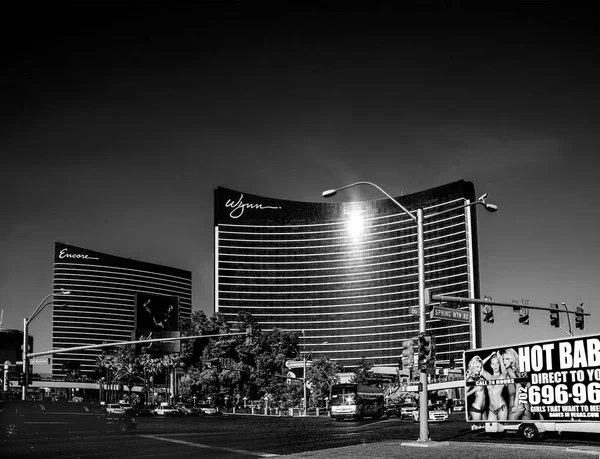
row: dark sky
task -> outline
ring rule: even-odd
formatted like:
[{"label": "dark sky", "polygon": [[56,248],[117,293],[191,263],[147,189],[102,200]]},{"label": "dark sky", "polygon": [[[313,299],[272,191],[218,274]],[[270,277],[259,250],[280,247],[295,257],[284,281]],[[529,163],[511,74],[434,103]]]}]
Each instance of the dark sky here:
[{"label": "dark sky", "polygon": [[[205,2],[192,6],[176,2],[77,2],[7,11],[3,16],[2,122],[0,129],[2,215],[0,219],[0,308],[4,309],[4,328],[18,328],[52,287],[53,241],[193,271],[193,308],[213,312],[213,191],[218,185],[261,196],[321,202],[321,191],[361,180],[373,181],[396,197],[462,179],[473,181],[479,193],[487,192],[501,212],[479,216],[482,292],[502,301],[527,298],[533,306],[565,301],[572,308],[585,301],[591,313],[597,312],[599,251],[597,242],[598,150],[600,60],[597,29],[592,11],[570,9],[568,2],[502,2],[498,8],[469,6],[469,2],[414,2],[402,7],[319,8],[300,3],[263,6],[253,2]],[[520,327],[511,310],[497,311],[497,324],[484,327],[484,345],[565,335],[549,326],[544,313],[533,314],[531,328]],[[49,347],[49,311],[31,323],[37,350]],[[353,188],[335,199],[356,200],[384,198],[373,189]],[[585,331],[598,332],[600,321],[592,316]]]}]

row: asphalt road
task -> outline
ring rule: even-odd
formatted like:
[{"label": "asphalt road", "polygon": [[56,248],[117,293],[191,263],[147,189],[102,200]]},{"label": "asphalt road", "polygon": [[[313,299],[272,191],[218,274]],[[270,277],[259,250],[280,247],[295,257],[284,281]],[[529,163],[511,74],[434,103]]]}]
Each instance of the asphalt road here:
[{"label": "asphalt road", "polygon": [[[407,420],[391,419],[338,422],[322,416],[318,418],[310,417],[303,418],[226,415],[210,417],[139,418],[136,430],[126,435],[100,435],[84,433],[73,434],[65,433],[49,436],[32,436],[4,442],[0,448],[0,458],[60,459],[79,458],[175,458],[180,459],[201,457],[205,458],[234,459],[296,454],[307,457],[331,457],[320,451],[335,448],[365,445],[372,447],[389,445],[393,449],[399,447],[401,441],[411,442],[417,440],[419,433],[419,424]],[[454,415],[451,422],[430,424],[430,437],[434,442],[467,444],[477,458],[492,457],[499,458],[498,454],[492,454],[494,447],[509,444],[513,447],[528,444],[514,435],[500,436],[471,431],[470,427],[460,415]],[[559,438],[548,438],[540,443],[540,453],[543,448],[560,450],[566,447],[591,446],[600,447],[600,437],[572,435]],[[442,457],[431,450],[423,452],[421,448],[410,457]],[[481,451],[481,445],[487,445],[486,452]],[[445,448],[444,452],[449,453],[451,448]],[[367,453],[363,457],[376,456]],[[456,458],[461,457],[463,453],[457,453]],[[549,459],[550,455],[544,454],[545,459]]]}]

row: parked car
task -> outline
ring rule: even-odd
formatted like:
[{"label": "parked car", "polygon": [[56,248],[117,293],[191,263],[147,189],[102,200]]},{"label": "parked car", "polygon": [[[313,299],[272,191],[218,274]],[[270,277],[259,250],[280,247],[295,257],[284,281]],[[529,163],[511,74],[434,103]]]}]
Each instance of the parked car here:
[{"label": "parked car", "polygon": [[175,407],[178,409],[181,414],[185,415],[189,415],[193,414],[191,405],[186,404],[179,402],[181,403],[177,403]]},{"label": "parked car", "polygon": [[77,431],[93,431],[101,433],[113,431],[124,433],[136,427],[135,419],[124,414],[110,413],[99,405],[84,403],[44,401],[8,401],[0,402],[0,427],[5,438],[13,438],[23,435],[36,433],[49,434],[64,434]]},{"label": "parked car", "polygon": [[177,416],[181,414],[180,411],[176,408],[172,406],[166,405],[161,405],[154,410],[156,414],[156,415],[163,416]]},{"label": "parked car", "polygon": [[208,415],[213,415],[222,414],[215,407],[210,405],[211,404],[201,404],[196,406],[201,410],[203,414]]},{"label": "parked car", "polygon": [[106,404],[105,408],[108,413],[115,414],[119,414],[123,415],[127,413],[125,410],[121,405],[117,403],[118,404]]}]

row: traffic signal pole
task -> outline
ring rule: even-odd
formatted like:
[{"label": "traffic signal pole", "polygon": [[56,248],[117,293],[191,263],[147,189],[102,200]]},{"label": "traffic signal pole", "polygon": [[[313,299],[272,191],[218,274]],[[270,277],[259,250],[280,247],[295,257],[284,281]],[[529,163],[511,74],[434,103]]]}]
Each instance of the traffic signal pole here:
[{"label": "traffic signal pole", "polygon": [[[486,300],[470,298],[442,295],[430,294],[431,301],[441,302],[474,304],[487,305],[516,308],[517,307],[521,307],[521,305],[514,303],[500,302],[493,300]],[[530,309],[551,311],[555,311],[556,309],[549,307],[543,307],[526,305],[528,306],[522,306]],[[566,310],[564,313],[576,315],[590,316],[590,313],[581,312]]]},{"label": "traffic signal pole", "polygon": [[88,345],[68,348],[64,348],[38,352],[32,353],[27,353],[25,357],[29,358],[33,357],[85,350],[92,349],[106,348],[110,347],[121,346],[159,342],[180,341],[194,339],[209,338],[229,336],[244,335],[248,336],[246,332],[235,332],[233,333],[210,334],[204,335],[183,336],[179,337],[163,338],[141,340],[121,341],[92,345]]},{"label": "traffic signal pole", "polygon": [[[427,330],[426,320],[427,314],[425,296],[425,273],[424,250],[424,225],[423,208],[418,208],[416,213],[417,215],[417,238],[418,260],[418,280],[419,302],[419,332],[425,334]],[[429,437],[428,416],[429,418],[428,407],[428,375],[426,370],[419,368],[420,375],[419,414],[420,429],[419,442],[426,442],[430,441]]]}]

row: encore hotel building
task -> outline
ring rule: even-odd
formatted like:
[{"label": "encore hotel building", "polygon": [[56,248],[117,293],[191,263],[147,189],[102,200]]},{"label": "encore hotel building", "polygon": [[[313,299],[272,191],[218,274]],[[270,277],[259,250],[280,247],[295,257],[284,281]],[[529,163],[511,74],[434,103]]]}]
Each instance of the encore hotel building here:
[{"label": "encore hotel building", "polygon": [[[152,338],[177,336],[180,320],[191,320],[191,272],[102,253],[56,242],[55,249],[53,290],[53,349],[59,349],[131,340],[152,332]],[[52,375],[56,376],[64,373],[63,365],[69,362],[77,363],[83,375],[91,375],[96,369],[96,359],[103,349],[92,349],[73,352],[59,353],[52,355]],[[57,295],[62,289],[69,291],[69,295]]]},{"label": "encore hotel building", "polygon": [[[263,197],[219,187],[215,192],[215,310],[233,321],[239,311],[248,310],[260,323],[263,330],[278,328],[299,333],[302,351],[325,356],[347,368],[354,366],[364,357],[375,365],[396,367],[401,358],[403,341],[418,336],[419,318],[411,314],[410,308],[418,307],[417,229],[414,221],[389,199],[355,202],[299,202]],[[479,298],[478,256],[475,206],[449,211],[437,216],[433,214],[459,207],[476,199],[473,184],[463,180],[395,199],[412,212],[420,207],[424,209],[425,285],[432,293]],[[480,345],[480,312],[477,306],[463,304],[450,306],[471,310],[471,321],[466,323],[428,318],[427,329],[435,336],[437,361],[445,367],[452,357],[458,364],[462,359],[462,351]]]}]

